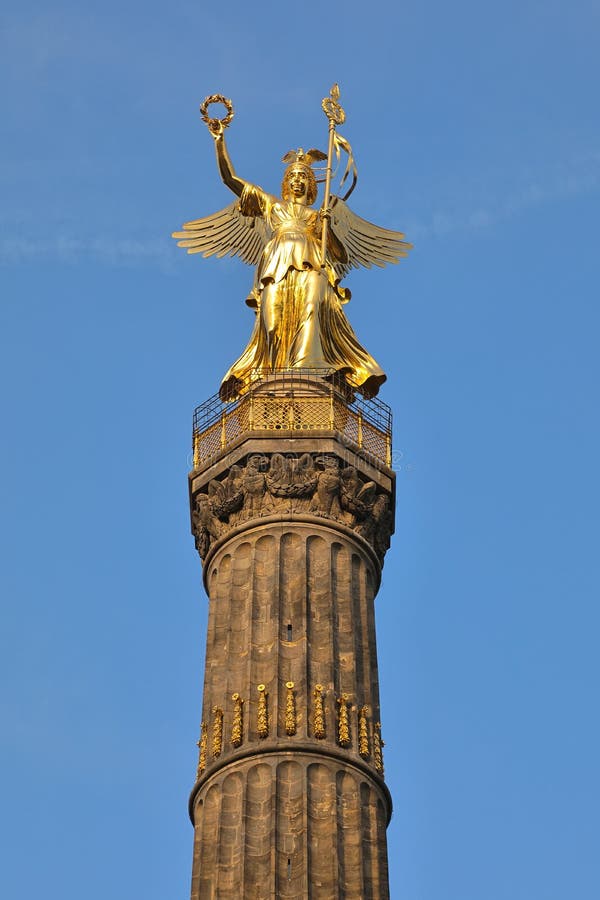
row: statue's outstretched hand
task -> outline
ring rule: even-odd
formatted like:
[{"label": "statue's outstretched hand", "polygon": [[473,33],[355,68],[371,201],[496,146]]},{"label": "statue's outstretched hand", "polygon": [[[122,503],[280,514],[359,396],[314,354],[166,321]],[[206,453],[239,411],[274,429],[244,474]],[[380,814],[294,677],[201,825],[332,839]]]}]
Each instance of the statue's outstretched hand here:
[{"label": "statue's outstretched hand", "polygon": [[212,136],[215,140],[222,136],[224,132],[224,127],[222,121],[217,119],[210,119],[207,124],[208,129]]},{"label": "statue's outstretched hand", "polygon": [[[205,98],[200,107],[200,111],[202,119],[207,126],[211,134],[215,140],[222,136],[225,128],[230,124],[234,116],[233,106],[231,100],[219,94],[214,94]],[[226,115],[222,118],[210,117],[208,113],[209,107],[214,104],[219,104],[225,107],[226,111]]]}]

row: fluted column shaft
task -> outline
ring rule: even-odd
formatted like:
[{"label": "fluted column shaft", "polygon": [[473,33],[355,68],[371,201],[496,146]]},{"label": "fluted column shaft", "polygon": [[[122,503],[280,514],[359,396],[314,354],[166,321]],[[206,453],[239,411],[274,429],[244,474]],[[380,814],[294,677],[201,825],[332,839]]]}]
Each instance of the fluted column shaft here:
[{"label": "fluted column shaft", "polygon": [[[380,721],[373,599],[378,578],[376,559],[365,542],[317,520],[259,524],[260,520],[220,546],[208,562],[209,615],[203,713],[208,739],[206,767],[200,776],[192,807],[196,834],[192,897],[247,897],[387,898],[385,828],[390,812],[389,798],[376,769],[373,750],[374,724]],[[236,711],[243,700],[243,737],[232,742]],[[261,694],[266,696],[268,734],[261,737],[259,717]],[[359,714],[366,718],[367,742],[359,746]],[[222,716],[222,739],[219,747],[213,744],[215,724]],[[322,700],[324,735],[314,724]],[[348,735],[339,728],[345,724],[341,704],[346,706]],[[290,727],[289,694],[293,698],[294,720]]]},{"label": "fluted column shaft", "polygon": [[199,765],[189,808],[195,831],[191,900],[221,900],[299,898],[362,900],[389,900],[386,829],[391,813],[391,798],[384,784],[374,609],[383,561],[393,527],[394,474],[386,465],[390,435],[370,425],[371,454],[362,449],[366,426],[325,383],[267,383],[215,425],[194,437],[199,460],[217,438],[230,446],[198,466],[190,476],[192,526],[203,565],[209,608]]}]

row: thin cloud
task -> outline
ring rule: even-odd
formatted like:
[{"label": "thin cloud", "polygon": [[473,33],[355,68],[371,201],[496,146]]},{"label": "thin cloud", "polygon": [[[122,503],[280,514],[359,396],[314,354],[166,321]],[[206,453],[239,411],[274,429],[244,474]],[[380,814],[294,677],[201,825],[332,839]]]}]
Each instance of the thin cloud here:
[{"label": "thin cloud", "polygon": [[593,152],[570,163],[558,165],[538,173],[535,178],[527,177],[519,187],[493,202],[488,199],[486,203],[469,210],[434,210],[427,222],[404,223],[404,230],[414,239],[426,237],[441,237],[455,231],[483,231],[528,210],[571,197],[595,193],[600,189],[600,153]]},{"label": "thin cloud", "polygon": [[52,239],[38,239],[23,237],[12,237],[0,238],[0,266],[28,264],[37,261],[51,261],[63,264],[74,264],[87,260],[92,260],[108,266],[131,266],[152,263],[166,270],[171,268],[176,256],[174,248],[163,238],[154,238],[143,240],[120,239],[102,237],[85,240],[64,236],[58,236]]},{"label": "thin cloud", "polygon": [[[487,197],[485,203],[461,211],[459,204],[452,210],[433,209],[427,221],[411,220],[409,215],[401,222],[389,222],[389,227],[399,227],[414,241],[426,238],[442,237],[455,232],[483,232],[528,210],[569,198],[594,193],[600,189],[600,153],[591,153],[569,164],[557,165],[542,172],[538,171],[535,178],[523,173],[521,185],[497,198]],[[72,264],[89,259],[108,267],[152,265],[165,271],[173,270],[177,257],[177,249],[167,236],[135,240],[105,236],[83,239],[71,237],[68,233],[49,238],[37,238],[32,235],[10,236],[0,237],[0,266],[33,264],[37,261]]]}]

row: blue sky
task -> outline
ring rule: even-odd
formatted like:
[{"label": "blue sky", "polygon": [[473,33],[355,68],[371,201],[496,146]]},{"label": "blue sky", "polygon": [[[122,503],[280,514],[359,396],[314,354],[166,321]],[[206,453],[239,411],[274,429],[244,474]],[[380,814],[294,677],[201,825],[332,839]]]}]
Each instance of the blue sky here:
[{"label": "blue sky", "polygon": [[595,900],[600,894],[597,690],[598,596],[598,203],[600,196],[598,2],[377,3],[324,8],[269,3],[202,8],[199,3],[58,3],[5,4],[0,17],[0,316],[2,384],[2,596],[0,751],[3,790],[1,896],[8,898],[163,900],[189,896],[192,833],[185,809],[197,759],[206,603],[188,522],[187,486],[192,408],[216,391],[220,378],[247,341],[252,315],[243,304],[252,274],[241,262],[188,258],[168,237],[183,221],[210,213],[230,201],[214,167],[212,142],[198,116],[198,103],[215,91],[232,97],[237,114],[227,136],[238,173],[276,192],[285,150],[327,144],[320,100],[338,80],[360,176],[352,208],[373,222],[404,230],[416,249],[400,267],[351,274],[348,315],[360,338],[389,374],[381,396],[394,410],[398,492],[397,527],[377,604],[386,776],[396,804],[389,836],[392,897],[417,900]]}]

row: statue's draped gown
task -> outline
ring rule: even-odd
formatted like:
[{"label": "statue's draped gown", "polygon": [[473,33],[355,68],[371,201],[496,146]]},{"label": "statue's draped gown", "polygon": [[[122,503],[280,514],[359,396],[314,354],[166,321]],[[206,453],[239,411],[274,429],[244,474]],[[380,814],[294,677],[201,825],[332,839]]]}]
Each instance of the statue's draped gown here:
[{"label": "statue's draped gown", "polygon": [[[256,310],[256,322],[247,348],[225,375],[220,390],[222,399],[232,399],[262,373],[276,369],[307,368],[342,374],[350,385],[368,396],[375,396],[386,375],[359,342],[343,312],[342,306],[349,298],[349,291],[340,287],[331,266],[320,267],[321,222],[317,209],[287,200],[280,200],[247,183],[240,198],[240,213],[248,217],[262,217],[272,233],[257,268],[253,290],[246,302]],[[327,255],[335,251],[330,247]]]}]

